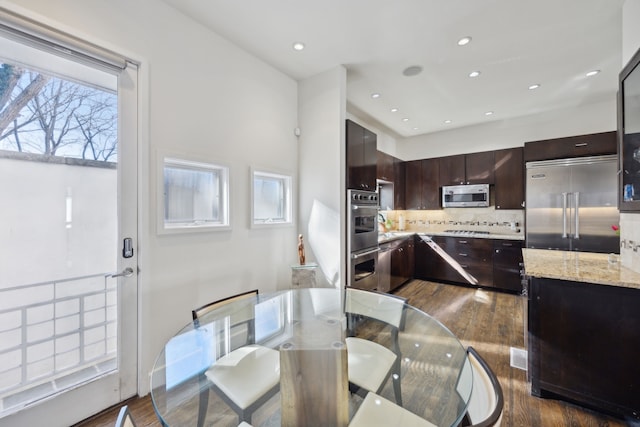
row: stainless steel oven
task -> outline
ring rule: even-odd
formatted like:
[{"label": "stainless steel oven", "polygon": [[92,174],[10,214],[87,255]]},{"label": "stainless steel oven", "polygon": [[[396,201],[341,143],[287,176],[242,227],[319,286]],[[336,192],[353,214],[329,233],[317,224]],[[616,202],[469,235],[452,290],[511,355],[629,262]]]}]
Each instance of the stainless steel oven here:
[{"label": "stainless steel oven", "polygon": [[372,290],[378,287],[378,217],[379,209],[378,194],[374,192],[357,190],[348,190],[348,237],[349,269],[347,285],[353,287]]},{"label": "stainless steel oven", "polygon": [[349,286],[360,289],[373,290],[378,289],[378,256],[379,248],[375,247],[367,250],[350,254],[350,275]]},{"label": "stainless steel oven", "polygon": [[378,246],[378,215],[379,211],[378,194],[375,192],[356,190],[348,190],[348,249],[350,253],[356,252]]}]

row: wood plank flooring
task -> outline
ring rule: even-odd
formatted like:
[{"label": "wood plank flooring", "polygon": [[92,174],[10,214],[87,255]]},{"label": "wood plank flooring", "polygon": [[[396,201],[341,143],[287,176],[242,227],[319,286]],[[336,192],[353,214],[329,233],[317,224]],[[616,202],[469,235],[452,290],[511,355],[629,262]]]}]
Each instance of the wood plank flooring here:
[{"label": "wood plank flooring", "polygon": [[[486,360],[499,378],[505,398],[502,425],[523,427],[606,426],[613,427],[631,425],[621,420],[562,401],[531,397],[526,380],[526,372],[510,366],[510,347],[524,348],[524,298],[515,295],[415,280],[398,289],[395,293],[408,299],[409,304],[430,314],[450,329],[465,346],[473,346]],[[127,400],[125,404],[129,405],[138,427],[160,426],[154,412],[149,396]],[[80,423],[76,427],[105,427],[114,425],[120,406],[119,405]]]}]

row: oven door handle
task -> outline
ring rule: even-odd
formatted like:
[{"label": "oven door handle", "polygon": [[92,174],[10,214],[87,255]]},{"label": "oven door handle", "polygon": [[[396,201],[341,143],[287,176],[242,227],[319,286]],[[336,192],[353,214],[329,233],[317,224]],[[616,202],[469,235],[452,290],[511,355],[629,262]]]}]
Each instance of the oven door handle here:
[{"label": "oven door handle", "polygon": [[357,259],[361,257],[369,255],[380,251],[380,249],[379,247],[377,248],[363,252],[357,253],[352,254],[351,257],[353,259]]}]

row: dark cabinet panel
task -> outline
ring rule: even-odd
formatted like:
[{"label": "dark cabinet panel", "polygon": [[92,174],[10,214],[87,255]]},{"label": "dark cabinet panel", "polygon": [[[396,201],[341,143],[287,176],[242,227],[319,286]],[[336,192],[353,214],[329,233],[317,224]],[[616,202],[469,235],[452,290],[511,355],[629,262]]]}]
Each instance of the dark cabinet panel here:
[{"label": "dark cabinet panel", "polygon": [[405,201],[406,209],[440,209],[440,191],[439,176],[440,164],[438,159],[428,159],[405,162]]},{"label": "dark cabinet panel", "polygon": [[422,160],[411,161],[405,162],[405,209],[412,210],[422,209]]},{"label": "dark cabinet panel", "polygon": [[466,154],[465,157],[465,162],[466,184],[494,184],[494,151],[489,151],[485,152],[481,152]]},{"label": "dark cabinet panel", "polygon": [[455,264],[451,265],[418,236],[415,251],[415,274],[418,279],[478,285],[479,286],[492,286],[493,280],[492,245],[490,239],[472,239],[436,236],[432,237],[433,242],[442,248],[470,277],[466,277],[456,268]]},{"label": "dark cabinet panel", "polygon": [[406,180],[405,173],[405,163],[399,159],[394,159],[394,205],[396,210],[406,210],[405,195]]},{"label": "dark cabinet panel", "polygon": [[347,188],[375,191],[376,185],[377,157],[377,139],[375,134],[354,122],[350,120],[346,120],[346,144]]},{"label": "dark cabinet panel", "polygon": [[521,277],[522,261],[522,242],[509,240],[493,240],[493,287],[516,292],[522,292]]},{"label": "dark cabinet panel", "polygon": [[440,194],[439,171],[439,163],[437,159],[424,159],[422,162],[422,191],[423,209],[441,209]]},{"label": "dark cabinet panel", "polygon": [[459,185],[464,184],[466,180],[465,163],[465,155],[456,155],[454,156],[448,156],[439,158],[439,181],[441,186],[452,185]]},{"label": "dark cabinet panel", "polygon": [[533,161],[601,155],[617,153],[617,146],[616,131],[606,132],[536,141],[526,142],[524,145],[524,162]]},{"label": "dark cabinet panel", "polygon": [[523,147],[517,147],[508,149],[498,150],[494,152],[495,164],[494,172],[495,178],[495,205],[496,209],[522,209],[524,206],[524,172]]},{"label": "dark cabinet panel", "polygon": [[640,396],[640,365],[638,361],[638,345],[640,338],[640,290],[635,289],[540,278],[530,278],[528,309],[529,371],[532,395],[545,397],[546,392],[595,408],[639,420]]},{"label": "dark cabinet panel", "polygon": [[395,158],[388,154],[377,150],[377,179],[394,182],[394,163]]},{"label": "dark cabinet panel", "polygon": [[439,180],[441,185],[483,184],[494,184],[494,151],[489,151],[442,157],[439,159],[440,169]]},{"label": "dark cabinet panel", "polygon": [[371,191],[375,191],[376,189],[377,152],[377,135],[365,128],[364,130],[363,153],[363,169],[361,175],[361,183],[364,188]]},{"label": "dark cabinet panel", "polygon": [[391,282],[390,289],[393,290],[405,283],[413,277],[413,265],[414,261],[412,252],[413,246],[413,237],[398,241],[391,251]]}]

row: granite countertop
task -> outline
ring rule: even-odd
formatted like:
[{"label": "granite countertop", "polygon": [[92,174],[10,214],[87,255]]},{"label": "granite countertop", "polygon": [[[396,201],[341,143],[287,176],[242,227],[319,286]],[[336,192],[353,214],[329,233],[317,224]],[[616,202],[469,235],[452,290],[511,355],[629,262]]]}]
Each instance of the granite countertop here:
[{"label": "granite countertop", "polygon": [[622,266],[617,256],[618,262],[614,263],[609,263],[609,255],[596,253],[537,249],[526,249],[522,249],[524,265],[526,275],[532,277],[556,279],[630,288],[640,289],[640,273]]},{"label": "granite countertop", "polygon": [[378,243],[381,244],[416,234],[428,236],[445,236],[463,238],[497,239],[502,240],[515,240],[524,241],[524,236],[522,233],[518,234],[509,234],[493,233],[485,234],[467,235],[441,231],[426,232],[418,231],[391,231],[393,232],[379,233]]}]

